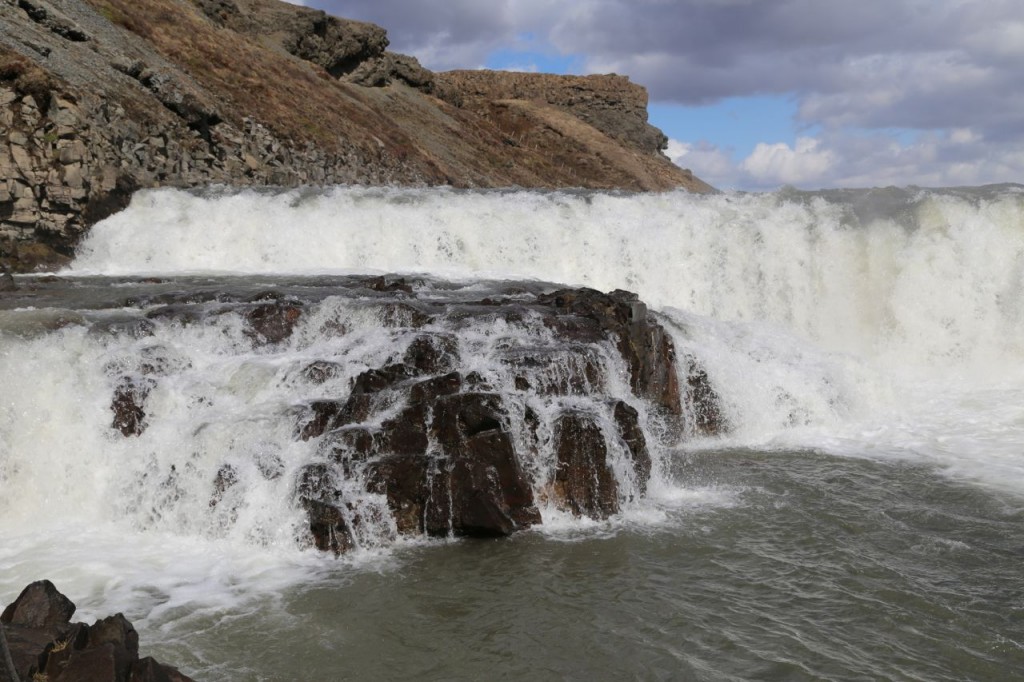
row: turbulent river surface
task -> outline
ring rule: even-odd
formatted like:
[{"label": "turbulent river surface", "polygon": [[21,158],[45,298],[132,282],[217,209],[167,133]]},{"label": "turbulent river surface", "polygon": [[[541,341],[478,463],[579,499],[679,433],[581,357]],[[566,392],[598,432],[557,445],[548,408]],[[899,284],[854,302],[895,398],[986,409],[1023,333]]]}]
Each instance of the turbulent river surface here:
[{"label": "turbulent river surface", "polygon": [[[396,680],[574,679],[585,680],[1011,680],[1024,676],[1024,186],[945,190],[889,189],[712,196],[346,188],[268,192],[157,190],[136,194],[129,208],[94,227],[70,268],[56,277],[18,276],[18,291],[0,296],[0,603],[8,603],[30,581],[48,577],[77,604],[80,621],[122,611],[139,629],[142,650],[201,680],[387,679]],[[340,558],[301,541],[303,513],[295,501],[294,472],[317,457],[316,442],[295,439],[295,409],[312,391],[299,369],[318,359],[341,366],[337,387],[395,355],[397,334],[363,298],[339,295],[356,276],[402,276],[425,301],[481,298],[497,287],[546,292],[561,284],[635,291],[655,312],[681,354],[698,360],[717,394],[727,434],[674,439],[640,408],[655,466],[645,496],[633,495],[609,521],[593,521],[541,506],[542,524],[503,540],[418,539],[368,531]],[[308,312],[287,341],[260,347],[227,303],[268,293],[304,300]],[[461,355],[500,388],[499,348],[536,346],[537,330],[496,325],[460,335]],[[120,376],[158,375],[147,395],[148,429],[129,439],[112,427],[111,395]],[[234,464],[233,506],[213,503],[218,466]],[[204,306],[205,315],[187,324],[178,306]]]}]

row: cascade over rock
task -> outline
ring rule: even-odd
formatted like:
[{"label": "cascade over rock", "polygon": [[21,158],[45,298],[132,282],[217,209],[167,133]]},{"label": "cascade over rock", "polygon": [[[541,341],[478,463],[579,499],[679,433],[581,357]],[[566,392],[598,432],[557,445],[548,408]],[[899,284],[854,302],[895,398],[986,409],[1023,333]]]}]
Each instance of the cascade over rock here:
[{"label": "cascade over rock", "polygon": [[[160,524],[171,531],[188,524],[216,537],[272,507],[276,520],[256,524],[277,537],[293,533],[298,544],[338,554],[359,548],[387,545],[401,536],[503,537],[542,523],[547,512],[604,520],[644,497],[661,447],[709,427],[698,419],[715,408],[717,398],[694,362],[679,363],[672,339],[634,294],[563,288],[536,282],[452,282],[385,275],[299,278],[295,284],[257,291],[248,279],[126,278],[118,286],[100,285],[88,311],[58,324],[85,327],[106,360],[97,364],[96,386],[107,391],[102,438],[112,445],[123,444],[125,469],[136,471],[115,492],[141,525]],[[31,278],[5,305],[47,310],[64,283]],[[53,334],[56,324],[44,316],[32,334]]]}]

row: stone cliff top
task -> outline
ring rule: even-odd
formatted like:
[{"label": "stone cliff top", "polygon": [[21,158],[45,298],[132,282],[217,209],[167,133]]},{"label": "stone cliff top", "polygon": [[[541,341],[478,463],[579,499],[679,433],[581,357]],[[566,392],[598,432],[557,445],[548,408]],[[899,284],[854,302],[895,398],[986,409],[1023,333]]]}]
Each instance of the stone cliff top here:
[{"label": "stone cliff top", "polygon": [[700,192],[712,189],[662,155],[666,137],[646,122],[646,90],[619,76],[561,76],[483,71],[432,73],[411,57],[390,53],[384,28],[328,16],[325,12],[270,0],[0,0],[0,258],[17,271],[59,266],[71,256],[75,244],[89,225],[123,206],[136,188],[159,186],[345,184],[450,185],[460,187],[584,188],[653,191],[680,187]]},{"label": "stone cliff top", "polygon": [[517,100],[540,101],[564,109],[584,122],[629,146],[656,154],[664,150],[667,144],[667,137],[658,129],[648,124],[647,108],[648,96],[646,89],[629,81],[628,77],[614,74],[579,76],[481,70],[459,70],[435,74],[435,86],[438,96],[459,106],[474,105],[478,106],[501,100]]}]

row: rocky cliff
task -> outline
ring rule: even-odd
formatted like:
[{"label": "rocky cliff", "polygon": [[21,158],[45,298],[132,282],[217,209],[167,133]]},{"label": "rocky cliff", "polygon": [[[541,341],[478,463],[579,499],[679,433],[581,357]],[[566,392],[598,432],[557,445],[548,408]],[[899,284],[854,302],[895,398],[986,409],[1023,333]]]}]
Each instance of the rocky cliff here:
[{"label": "rocky cliff", "polygon": [[659,190],[680,187],[703,192],[711,189],[659,153],[665,138],[646,122],[646,91],[620,76],[566,77],[486,72],[430,73],[413,58],[388,52],[385,30],[374,25],[335,18],[313,9],[265,0],[0,0],[0,259],[16,271],[53,268],[65,263],[88,226],[124,206],[136,188],[169,185],[282,185],[348,183],[421,185],[620,188],[631,190]]}]

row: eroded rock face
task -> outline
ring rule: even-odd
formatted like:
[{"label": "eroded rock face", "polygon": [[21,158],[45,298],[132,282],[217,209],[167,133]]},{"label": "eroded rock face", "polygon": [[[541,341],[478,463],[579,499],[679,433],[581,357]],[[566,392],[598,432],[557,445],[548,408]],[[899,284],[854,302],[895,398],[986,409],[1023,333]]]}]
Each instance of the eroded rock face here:
[{"label": "eroded rock face", "polygon": [[558,465],[554,483],[555,498],[557,503],[577,515],[603,519],[619,511],[618,484],[610,465],[604,435],[592,418],[580,413],[568,413],[559,418],[555,426],[555,437]]},{"label": "eroded rock face", "polygon": [[477,108],[502,100],[539,100],[567,111],[601,131],[648,153],[657,154],[666,148],[668,139],[661,131],[649,124],[647,112],[648,96],[646,89],[631,82],[627,76],[614,75],[564,76],[518,72],[482,70],[459,70],[439,73],[435,75],[436,89],[439,96],[459,106]]},{"label": "eroded rock face", "polygon": [[[139,659],[139,637],[132,624],[120,613],[98,620],[91,625],[70,622],[76,606],[47,579],[30,584],[4,611],[0,618],[16,673],[23,680],[50,680],[54,682],[77,680],[96,682],[128,682],[148,680],[174,682],[190,682],[189,678],[174,668],[160,663],[151,658]],[[0,660],[0,672],[4,664]]]}]

